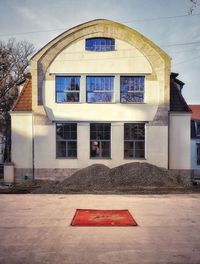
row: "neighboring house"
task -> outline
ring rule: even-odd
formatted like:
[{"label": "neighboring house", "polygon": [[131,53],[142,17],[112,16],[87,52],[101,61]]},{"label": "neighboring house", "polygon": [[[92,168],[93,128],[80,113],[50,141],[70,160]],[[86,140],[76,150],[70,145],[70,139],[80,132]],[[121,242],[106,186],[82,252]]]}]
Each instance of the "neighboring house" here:
[{"label": "neighboring house", "polygon": [[183,83],[177,79],[178,74],[171,74],[171,58],[161,49],[141,34],[128,27],[112,21],[99,19],[79,25],[63,33],[51,41],[34,55],[31,61],[31,70],[32,80],[27,81],[11,113],[12,121],[12,160],[15,165],[15,176],[17,180],[26,175],[37,179],[42,178],[54,178],[58,179],[69,176],[76,170],[95,163],[100,163],[112,167],[133,161],[148,162],[161,167],[186,171],[190,171],[190,124],[191,112],[181,94]]},{"label": "neighboring house", "polygon": [[200,105],[189,105],[189,106],[192,111],[191,130],[191,167],[194,171],[194,174],[200,176]]}]

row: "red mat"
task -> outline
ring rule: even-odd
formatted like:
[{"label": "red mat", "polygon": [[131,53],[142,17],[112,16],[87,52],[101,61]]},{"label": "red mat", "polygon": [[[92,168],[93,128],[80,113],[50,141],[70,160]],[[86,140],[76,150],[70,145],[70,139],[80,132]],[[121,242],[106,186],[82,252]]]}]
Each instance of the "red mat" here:
[{"label": "red mat", "polygon": [[101,210],[81,209],[77,209],[75,214],[71,223],[72,226],[137,226],[137,224],[128,210]]}]

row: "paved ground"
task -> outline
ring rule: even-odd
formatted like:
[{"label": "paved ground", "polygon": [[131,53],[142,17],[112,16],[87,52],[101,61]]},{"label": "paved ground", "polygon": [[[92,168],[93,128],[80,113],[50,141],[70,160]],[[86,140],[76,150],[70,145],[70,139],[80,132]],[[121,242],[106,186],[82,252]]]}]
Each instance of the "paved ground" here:
[{"label": "paved ground", "polygon": [[[27,264],[44,263],[61,264],[65,263],[70,264],[113,264],[144,264],[142,263],[163,264],[171,263],[178,264],[200,264],[200,194],[174,195],[145,195],[143,196],[135,195],[43,195],[0,195],[0,264],[12,264],[16,263]],[[70,223],[76,208],[117,209],[129,209],[139,225],[138,227],[71,227]]]}]

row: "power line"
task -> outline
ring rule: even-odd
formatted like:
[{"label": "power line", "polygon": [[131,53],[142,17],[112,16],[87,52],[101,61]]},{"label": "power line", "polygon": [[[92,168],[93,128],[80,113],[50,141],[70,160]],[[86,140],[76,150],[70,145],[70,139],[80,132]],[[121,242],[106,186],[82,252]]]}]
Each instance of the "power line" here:
[{"label": "power line", "polygon": [[[158,17],[151,18],[141,19],[126,21],[120,21],[120,23],[127,23],[140,22],[144,22],[160,20],[165,20],[178,18],[182,18],[186,17],[191,18],[196,16],[200,16],[200,13],[196,13],[198,14],[187,15],[189,14],[185,15],[170,16]],[[0,37],[12,36],[19,35],[23,35],[39,33],[49,32],[53,31],[66,30],[66,28],[56,28],[54,29],[41,30],[33,31],[20,32],[14,33],[0,34]]]},{"label": "power line", "polygon": [[186,15],[169,16],[161,17],[149,18],[143,19],[133,20],[121,22],[123,23],[127,23],[140,22],[146,22],[150,21],[163,20],[169,19],[180,18],[188,17],[188,18],[192,16],[199,16],[200,14],[199,12],[198,14]]}]

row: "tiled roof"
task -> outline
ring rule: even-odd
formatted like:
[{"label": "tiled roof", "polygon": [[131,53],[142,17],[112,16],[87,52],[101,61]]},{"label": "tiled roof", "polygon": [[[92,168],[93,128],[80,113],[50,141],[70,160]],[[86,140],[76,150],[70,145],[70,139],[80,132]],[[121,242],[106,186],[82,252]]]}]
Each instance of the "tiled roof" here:
[{"label": "tiled roof", "polygon": [[189,105],[189,106],[192,111],[192,119],[195,120],[200,120],[200,105]]},{"label": "tiled roof", "polygon": [[181,86],[181,89],[178,88],[178,83],[180,86],[181,82],[183,87],[183,85],[184,83],[177,79],[175,78],[179,75],[175,76],[174,74],[171,74],[170,83],[170,111],[181,112],[191,112],[191,110],[187,104],[181,92],[182,87]]},{"label": "tiled roof", "polygon": [[32,83],[30,79],[25,81],[24,86],[18,98],[13,107],[12,111],[32,111]]}]

